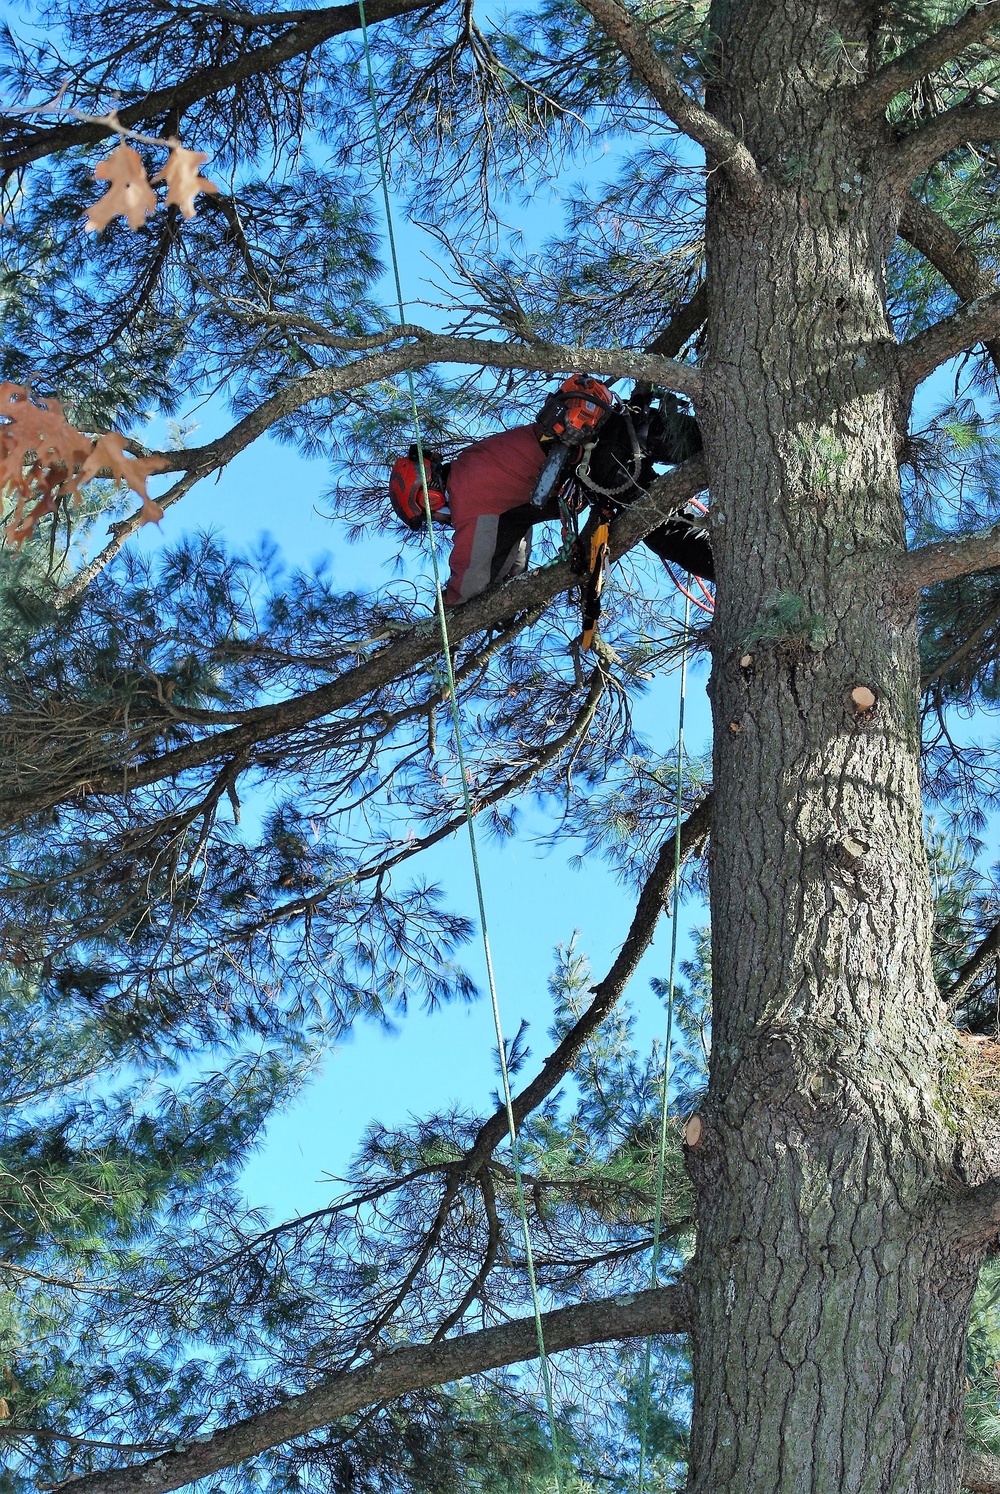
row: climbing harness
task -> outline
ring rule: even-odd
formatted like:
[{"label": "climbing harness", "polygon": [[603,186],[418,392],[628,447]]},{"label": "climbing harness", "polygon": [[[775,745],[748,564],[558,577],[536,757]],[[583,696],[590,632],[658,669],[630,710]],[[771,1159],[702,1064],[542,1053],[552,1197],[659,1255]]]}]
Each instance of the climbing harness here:
[{"label": "climbing harness", "polygon": [[[675,784],[674,847],[669,973],[663,1072],[660,1091],[660,1113],[659,1142],[650,1275],[650,1287],[657,1288],[661,1250],[661,1219],[664,1194],[668,1124],[668,1108],[677,957],[679,886],[682,857],[684,734],[687,677],[687,648],[690,619],[690,599],[685,601],[679,690],[677,760]],[[644,1494],[648,1444],[651,1380],[652,1337],[647,1336],[644,1349],[640,1409],[640,1440],[637,1494]]]},{"label": "climbing harness", "polygon": [[641,475],[644,456],[627,404],[623,404],[621,410],[630,438],[632,452],[631,459],[632,473],[626,473],[623,481],[614,487],[608,488],[601,485],[590,475],[590,459],[597,441],[585,445],[582,458],[576,469],[576,477],[585,488],[604,497],[614,497],[626,491],[637,484]]},{"label": "climbing harness", "polygon": [[[475,884],[487,981],[491,1004],[515,1186],[551,1442],[556,1494],[561,1494],[560,1453],[550,1367],[545,1347],[540,1298],[536,1277],[507,1056],[491,950],[468,770],[466,764],[458,697],[433,526],[433,512],[413,375],[408,369],[407,380],[416,451],[415,464],[420,475],[450,707],[455,739],[457,760]],[[359,14],[370,100],[400,327],[405,325],[405,312],[382,138],[364,2],[358,0]]]}]

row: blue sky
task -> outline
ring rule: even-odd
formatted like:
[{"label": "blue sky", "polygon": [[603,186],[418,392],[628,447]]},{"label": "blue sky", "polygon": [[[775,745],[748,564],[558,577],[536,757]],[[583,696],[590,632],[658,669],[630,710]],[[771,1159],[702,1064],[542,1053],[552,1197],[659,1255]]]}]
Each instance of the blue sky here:
[{"label": "blue sky", "polygon": [[[456,1104],[487,1110],[497,1083],[492,1019],[486,994],[481,946],[474,940],[463,956],[482,994],[471,1006],[455,1005],[429,1014],[415,1007],[390,1030],[363,1023],[331,1055],[295,1105],[271,1123],[266,1140],[244,1172],[247,1201],[285,1218],[320,1206],[331,1194],[330,1176],[342,1175],[367,1125],[375,1119],[389,1125]],[[546,1056],[551,1009],[547,986],[556,946],[580,931],[579,946],[590,956],[596,980],[605,973],[625,936],[634,908],[634,894],[619,887],[606,866],[592,856],[581,871],[566,867],[568,850],[546,851],[531,836],[544,822],[529,812],[519,837],[500,846],[481,840],[488,917],[505,1033],[513,1036],[523,1018],[528,1019],[531,1056],[524,1077]],[[158,529],[148,525],[132,543],[153,551],[196,529],[215,529],[236,549],[253,548],[266,533],[277,543],[288,566],[308,567],[329,556],[335,587],[371,590],[387,585],[395,573],[397,546],[391,533],[350,546],[345,525],[325,516],[330,473],[324,460],[307,461],[292,449],[264,439],[234,459],[218,478],[204,480],[166,515]],[[467,836],[462,832],[424,856],[420,871],[443,886],[449,907],[475,917],[475,900]],[[643,1039],[663,1034],[664,1008],[649,986],[650,977],[667,975],[670,924],[665,920],[632,985]],[[402,222],[398,227],[407,300],[432,298],[434,242]],[[653,688],[637,710],[638,723],[660,750],[670,750],[676,738],[677,677]],[[699,663],[689,678],[688,741],[693,752],[707,746],[709,714],[704,688],[707,668]],[[188,439],[199,445],[223,431],[228,417],[215,401],[189,415],[201,425]],[[559,198],[545,191],[541,214],[522,225],[531,237],[545,238],[559,226]],[[704,909],[683,909],[682,928],[704,920]],[[407,546],[407,572],[422,569],[418,552]],[[142,437],[157,444],[165,434],[158,421]],[[386,280],[382,290],[389,305],[392,287]]]}]

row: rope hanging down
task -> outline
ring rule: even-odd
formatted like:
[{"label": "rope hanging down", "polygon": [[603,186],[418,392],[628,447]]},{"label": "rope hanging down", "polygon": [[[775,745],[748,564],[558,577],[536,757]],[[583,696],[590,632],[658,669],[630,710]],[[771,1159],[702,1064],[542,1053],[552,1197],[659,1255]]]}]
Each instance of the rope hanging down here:
[{"label": "rope hanging down", "polygon": [[[671,932],[664,1062],[660,1093],[659,1146],[650,1277],[650,1287],[657,1288],[661,1250],[661,1219],[664,1193],[669,1093],[677,950],[679,893],[682,847],[684,732],[687,674],[687,645],[692,597],[684,590],[685,600],[679,695],[676,781],[675,792],[674,860],[671,917]],[[650,1405],[652,1338],[646,1337],[641,1384],[640,1439],[637,1494],[644,1494]]]},{"label": "rope hanging down", "polygon": [[[477,900],[485,962],[497,1047],[516,1192],[550,1433],[556,1494],[560,1494],[560,1456],[550,1367],[545,1347],[541,1310],[531,1242],[507,1059],[489,936],[482,879],[451,650],[428,488],[421,430],[413,374],[407,370],[407,381],[424,505],[448,691]],[[401,326],[405,324],[405,311],[369,41],[363,0],[358,0],[365,62],[399,320]]]}]

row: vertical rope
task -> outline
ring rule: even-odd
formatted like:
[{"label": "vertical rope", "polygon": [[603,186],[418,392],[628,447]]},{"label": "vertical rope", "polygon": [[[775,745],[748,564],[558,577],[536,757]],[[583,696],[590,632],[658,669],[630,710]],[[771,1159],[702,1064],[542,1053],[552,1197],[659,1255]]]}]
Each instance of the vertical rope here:
[{"label": "vertical rope", "polygon": [[[680,677],[675,795],[675,823],[670,952],[664,1062],[660,1093],[659,1147],[650,1278],[650,1287],[657,1287],[661,1250],[661,1219],[664,1194],[672,1038],[674,1014],[678,926],[679,889],[682,843],[684,732],[687,676],[687,639],[690,617],[691,600],[685,592],[684,631]],[[646,1336],[642,1376],[640,1441],[637,1486],[638,1494],[644,1494],[650,1405],[652,1337]]]},{"label": "vertical rope", "polygon": [[[482,941],[496,1040],[518,1206],[550,1434],[556,1494],[561,1494],[560,1457],[550,1365],[546,1353],[540,1303],[530,1233],[504,1037],[489,935],[483,886],[454,671],[424,459],[422,436],[413,373],[406,371],[414,434],[423,491],[425,516],[448,689],[448,698],[454,733],[482,937]],[[376,90],[363,0],[358,0],[365,62],[400,326],[406,320],[384,150],[378,114]]]}]

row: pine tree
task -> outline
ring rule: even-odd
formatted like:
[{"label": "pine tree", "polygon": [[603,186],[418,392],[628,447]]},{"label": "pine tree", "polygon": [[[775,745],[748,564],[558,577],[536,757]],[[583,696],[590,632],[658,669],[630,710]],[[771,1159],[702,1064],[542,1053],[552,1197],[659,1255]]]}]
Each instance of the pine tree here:
[{"label": "pine tree", "polygon": [[[567,1478],[586,1484],[631,1474],[641,1335],[660,1334],[651,1433],[657,1476],[702,1491],[1000,1489],[983,1437],[995,1412],[989,1275],[967,1334],[980,1271],[998,1241],[998,893],[983,844],[995,798],[995,747],[976,738],[994,703],[1000,622],[995,425],[1000,316],[995,264],[998,10],[937,0],[747,0],[625,8],[613,0],[553,0],[493,21],[462,7],[376,0],[368,8],[376,92],[395,196],[438,235],[449,304],[434,327],[397,326],[381,304],[377,157],[354,7],[282,12],[135,0],[125,13],[86,3],[49,7],[40,45],[7,41],[4,376],[61,399],[85,430],[125,429],[221,388],[234,418],[218,439],[164,452],[171,505],[266,432],[334,464],[333,509],[370,534],[387,453],[410,442],[407,373],[413,372],[427,440],[444,449],[532,414],[552,376],[578,370],[655,385],[692,401],[705,444],[615,522],[616,568],[595,654],[580,656],[574,571],[560,558],[462,607],[451,626],[476,810],[499,837],[516,832],[519,793],[552,813],[552,838],[606,857],[636,892],[636,914],[613,967],[590,988],[568,954],[559,972],[553,1047],[541,1064],[516,1047],[517,1099],[549,1340],[580,1400],[559,1404]],[[419,876],[418,856],[462,824],[445,680],[426,587],[355,596],[201,537],[178,542],[156,568],[129,553],[130,516],[93,560],[73,548],[78,514],[61,504],[4,571],[2,954],[30,1000],[101,1032],[111,1071],[247,1043],[313,1056],[360,1017],[473,994],[459,957],[470,924]],[[535,1357],[503,1112],[429,1116],[404,1133],[369,1130],[345,1194],[315,1219],[259,1229],[207,1207],[183,1243],[185,1273],[173,1288],[160,1246],[116,1267],[115,1329],[141,1322],[142,1360],[119,1348],[114,1387],[63,1375],[44,1415],[108,1431],[74,1453],[79,1491],[166,1490],[208,1475],[343,1487],[550,1487],[554,1472],[530,1370],[506,1371]],[[685,781],[684,858],[708,855],[712,1054],[704,1080],[696,1059],[708,1023],[706,950],[680,1008],[683,1090],[700,1117],[685,1149],[672,1127],[664,1223],[675,1280],[647,1291],[657,1056],[636,1055],[618,1005],[673,887],[670,732],[645,742],[630,706],[679,656],[670,582],[635,550],[666,513],[707,491],[718,582],[714,619],[689,642],[710,654],[714,749]],[[131,1132],[89,1114],[79,1157],[72,1128],[25,1130],[20,1163],[115,1251],[138,1216],[158,1239],[187,1166],[142,1151],[119,1213],[87,1201],[95,1161]],[[124,127],[151,177],[164,166],[151,139],[206,152],[220,192],[84,236],[96,157]],[[613,146],[618,179],[573,186],[563,229],[537,250],[502,232],[502,197],[531,196],[596,144]],[[55,1213],[19,1221],[32,1250],[61,1249]],[[240,1126],[217,1143],[223,1172],[242,1145]],[[65,1310],[83,1343],[88,1314]]]}]

